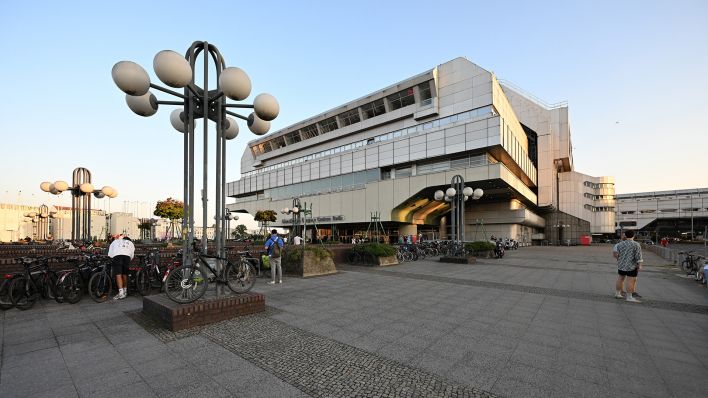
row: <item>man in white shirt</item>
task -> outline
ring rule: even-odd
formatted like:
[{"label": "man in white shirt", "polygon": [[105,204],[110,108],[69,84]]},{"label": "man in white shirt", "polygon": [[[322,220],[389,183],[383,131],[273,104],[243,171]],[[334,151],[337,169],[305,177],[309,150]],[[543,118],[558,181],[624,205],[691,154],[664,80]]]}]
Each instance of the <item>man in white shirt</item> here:
[{"label": "man in white shirt", "polygon": [[302,238],[298,237],[300,236],[295,236],[293,239],[293,243],[296,245],[301,245],[302,241]]},{"label": "man in white shirt", "polygon": [[116,300],[120,300],[127,297],[127,285],[129,265],[134,256],[135,247],[131,240],[127,237],[120,236],[114,240],[109,247],[108,256],[113,259],[112,265],[113,273],[115,276],[117,286],[120,292],[113,298]]}]

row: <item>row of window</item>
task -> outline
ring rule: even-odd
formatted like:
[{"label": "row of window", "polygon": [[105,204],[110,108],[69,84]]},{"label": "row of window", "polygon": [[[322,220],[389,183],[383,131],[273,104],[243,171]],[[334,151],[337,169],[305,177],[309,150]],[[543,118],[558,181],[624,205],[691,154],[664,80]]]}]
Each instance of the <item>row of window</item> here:
[{"label": "row of window", "polygon": [[[366,104],[356,109],[349,110],[316,123],[251,147],[254,156],[269,152],[291,144],[306,140],[361,121],[362,116],[366,120],[386,113],[386,108],[384,100],[388,103],[389,111],[415,104],[414,87],[409,87],[386,97]],[[418,85],[421,104],[428,103],[432,98],[432,93],[429,80]]]},{"label": "row of window", "polygon": [[430,122],[422,123],[411,127],[398,130],[367,139],[357,141],[353,143],[339,146],[331,149],[321,151],[294,159],[289,161],[278,163],[264,167],[248,172],[242,174],[242,178],[305,162],[340,153],[345,152],[368,145],[391,140],[427,130],[444,126],[451,123],[486,116],[493,116],[497,114],[492,105],[479,108],[435,120]]},{"label": "row of window", "polygon": [[708,212],[708,208],[704,209],[700,208],[694,208],[684,208],[682,209],[668,208],[656,210],[657,209],[647,209],[636,211],[621,211],[620,214],[635,214],[639,213],[640,214],[663,213],[686,212],[700,212],[704,210]]},{"label": "row of window", "polygon": [[589,187],[594,189],[605,188],[613,188],[615,184],[611,183],[593,183],[589,181],[585,181],[583,186]]},{"label": "row of window", "polygon": [[615,207],[597,207],[586,204],[584,206],[585,210],[589,210],[593,212],[615,212]]},{"label": "row of window", "polygon": [[415,169],[411,166],[383,169],[381,175],[383,180],[391,179],[404,178],[408,177],[435,173],[464,168],[484,166],[490,164],[498,163],[498,161],[488,154],[467,156],[450,159],[432,161],[417,163]]},{"label": "row of window", "polygon": [[522,144],[520,143],[509,125],[504,123],[502,118],[502,145],[529,178],[535,183],[537,182],[536,168],[527,153]]},{"label": "row of window", "polygon": [[594,195],[590,193],[584,193],[584,197],[589,199],[596,200],[614,200],[616,196],[612,195]]}]

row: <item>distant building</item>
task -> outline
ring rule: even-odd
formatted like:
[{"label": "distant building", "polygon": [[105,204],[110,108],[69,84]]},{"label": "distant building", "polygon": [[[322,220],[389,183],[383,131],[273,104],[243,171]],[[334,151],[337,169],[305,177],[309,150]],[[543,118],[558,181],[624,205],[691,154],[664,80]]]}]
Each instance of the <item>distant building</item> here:
[{"label": "distant building", "polygon": [[139,239],[140,235],[139,224],[139,219],[131,213],[119,212],[114,212],[109,215],[108,224],[108,231],[110,235],[116,235],[120,234],[125,235],[134,239]]},{"label": "distant building", "polygon": [[[468,240],[484,240],[492,236],[513,238],[526,243],[547,241],[553,243],[578,242],[582,235],[613,235],[615,220],[614,178],[610,177],[591,177],[576,171],[573,158],[568,104],[547,105],[509,83],[500,82],[493,73],[463,58],[457,58],[434,68],[250,142],[242,155],[240,179],[226,184],[227,195],[236,199],[226,206],[232,211],[254,214],[259,210],[278,210],[292,206],[292,197],[314,206],[310,222],[316,222],[320,236],[337,236],[344,241],[366,232],[373,212],[380,212],[380,220],[390,237],[424,234],[431,238],[448,237],[450,229],[450,205],[434,201],[434,191],[447,189],[454,174],[462,175],[468,187],[484,189],[484,196],[478,201],[468,200],[465,207],[465,235]],[[280,217],[273,227],[286,228],[289,217]]]},{"label": "distant building", "polygon": [[616,225],[617,232],[629,229],[640,231],[644,235],[654,239],[666,236],[675,237],[692,238],[704,236],[705,230],[708,225],[708,188],[697,188],[693,189],[617,194]]},{"label": "distant building", "polygon": [[[72,240],[72,234],[71,207],[56,206],[57,211],[50,225],[50,233],[53,235],[54,239],[67,240]],[[106,212],[102,210],[92,209],[91,212],[91,225],[90,234],[92,239],[97,240],[102,240],[106,238],[107,228],[107,219]]]}]

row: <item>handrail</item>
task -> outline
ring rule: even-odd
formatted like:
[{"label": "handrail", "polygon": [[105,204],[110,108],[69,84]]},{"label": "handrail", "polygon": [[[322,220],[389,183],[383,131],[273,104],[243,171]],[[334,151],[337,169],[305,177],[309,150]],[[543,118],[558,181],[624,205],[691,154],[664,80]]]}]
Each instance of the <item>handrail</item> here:
[{"label": "handrail", "polygon": [[538,97],[525,90],[516,84],[508,80],[502,79],[498,79],[499,83],[512,89],[524,97],[539,105],[540,105],[548,110],[550,110],[568,106],[568,102],[567,100],[556,103],[550,104],[544,101]]}]

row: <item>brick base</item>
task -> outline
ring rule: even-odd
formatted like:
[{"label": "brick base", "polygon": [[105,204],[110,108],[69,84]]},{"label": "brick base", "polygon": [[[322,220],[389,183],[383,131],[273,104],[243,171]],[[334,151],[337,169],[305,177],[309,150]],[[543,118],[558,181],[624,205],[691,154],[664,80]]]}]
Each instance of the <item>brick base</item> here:
[{"label": "brick base", "polygon": [[222,297],[208,297],[189,304],[178,304],[171,300],[166,295],[161,294],[143,297],[143,313],[168,330],[177,331],[218,322],[240,316],[265,311],[265,295],[258,293],[247,293],[239,295],[230,295]]}]

